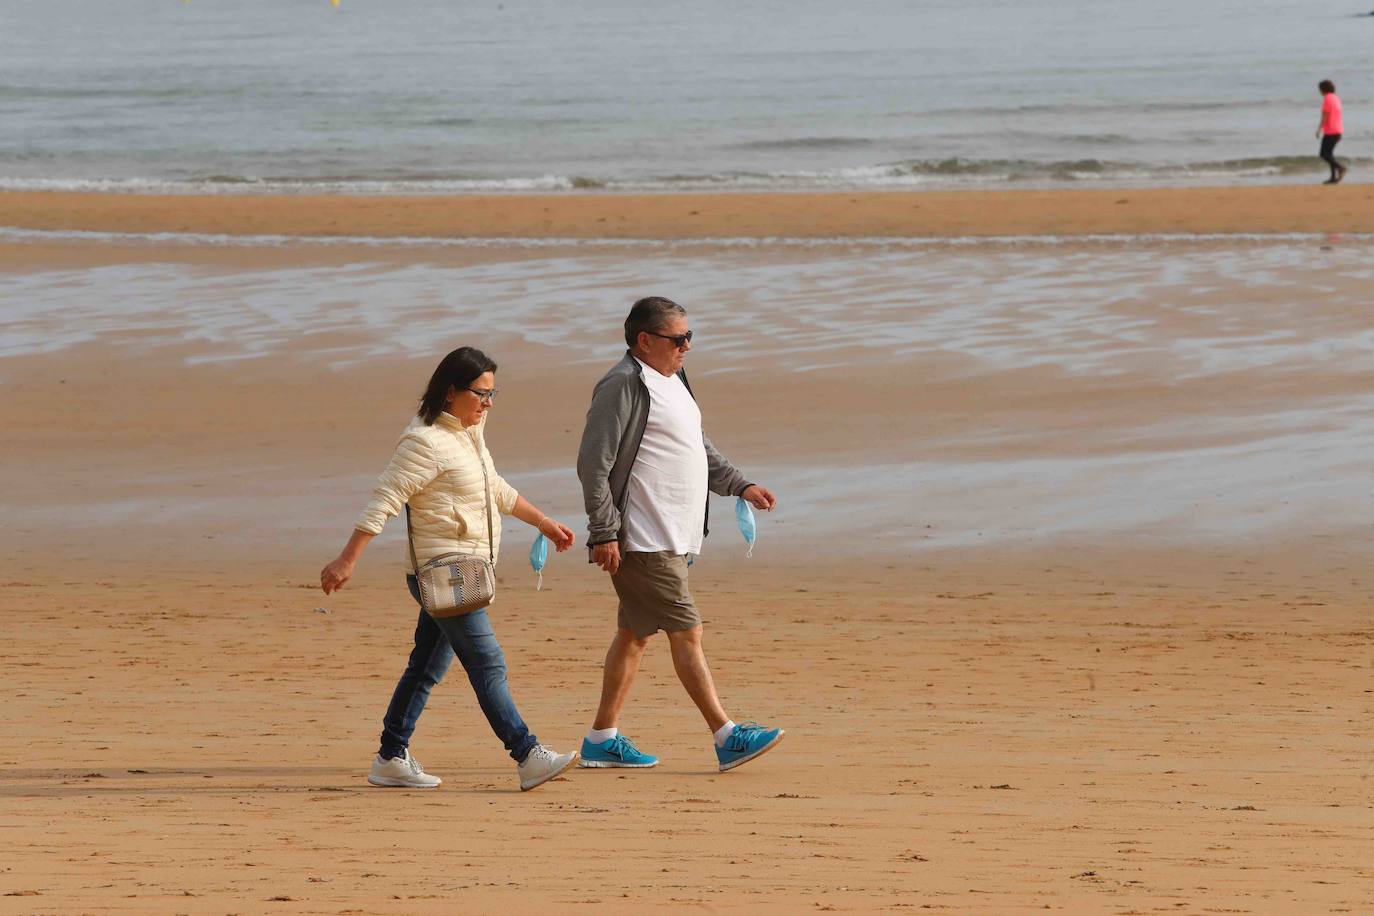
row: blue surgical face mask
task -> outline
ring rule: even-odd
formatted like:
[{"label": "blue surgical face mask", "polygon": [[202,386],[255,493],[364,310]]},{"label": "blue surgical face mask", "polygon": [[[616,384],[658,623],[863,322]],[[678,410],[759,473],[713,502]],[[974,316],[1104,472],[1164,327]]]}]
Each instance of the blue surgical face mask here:
[{"label": "blue surgical face mask", "polygon": [[756,535],[756,524],[752,508],[744,498],[738,497],[736,504],[736,518],[739,529],[748,546],[747,556],[751,557]]},{"label": "blue surgical face mask", "polygon": [[530,549],[529,558],[531,566],[537,575],[537,590],[542,590],[542,571],[546,563],[548,554],[548,543],[546,538],[542,533],[537,535]]}]

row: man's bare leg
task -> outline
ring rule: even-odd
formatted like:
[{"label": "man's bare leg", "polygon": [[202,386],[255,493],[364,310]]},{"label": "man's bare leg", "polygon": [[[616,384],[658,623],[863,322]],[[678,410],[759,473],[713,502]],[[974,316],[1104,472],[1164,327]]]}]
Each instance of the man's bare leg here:
[{"label": "man's bare leg", "polygon": [[668,632],[674,668],[681,682],[713,733],[722,728],[729,720],[720,703],[709,667],[702,646],[703,628],[699,625],[690,629]]},{"label": "man's bare leg", "polygon": [[593,723],[593,729],[617,728],[620,715],[640,665],[641,660],[650,637],[639,638],[629,629],[619,628],[608,650],[604,664],[602,693],[597,713]]}]

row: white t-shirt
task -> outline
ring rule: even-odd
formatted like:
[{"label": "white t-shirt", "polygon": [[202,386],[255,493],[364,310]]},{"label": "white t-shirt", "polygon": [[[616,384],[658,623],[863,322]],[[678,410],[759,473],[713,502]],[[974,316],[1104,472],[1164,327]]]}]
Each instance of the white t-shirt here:
[{"label": "white t-shirt", "polygon": [[671,551],[676,554],[699,553],[702,545],[708,474],[700,410],[678,375],[665,376],[638,359],[650,397],[650,408],[644,433],[627,485],[625,550],[630,551]]}]

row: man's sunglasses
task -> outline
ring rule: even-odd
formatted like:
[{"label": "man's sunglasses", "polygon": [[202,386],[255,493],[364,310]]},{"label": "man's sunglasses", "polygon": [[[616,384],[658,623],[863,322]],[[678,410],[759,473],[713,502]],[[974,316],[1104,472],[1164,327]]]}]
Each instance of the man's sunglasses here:
[{"label": "man's sunglasses", "polygon": [[680,335],[666,335],[651,331],[644,332],[657,337],[671,341],[679,349],[684,349],[691,341],[694,333],[690,330]]}]

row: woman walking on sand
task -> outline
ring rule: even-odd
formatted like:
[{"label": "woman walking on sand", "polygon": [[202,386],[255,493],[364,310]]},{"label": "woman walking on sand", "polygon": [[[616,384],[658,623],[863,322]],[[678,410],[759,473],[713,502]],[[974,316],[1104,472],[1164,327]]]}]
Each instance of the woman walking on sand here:
[{"label": "woman walking on sand", "polygon": [[1334,157],[1334,149],[1341,139],[1343,130],[1341,102],[1336,92],[1334,83],[1330,80],[1324,80],[1319,83],[1319,89],[1323,96],[1320,123],[1315,135],[1321,139],[1320,158],[1330,166],[1330,177],[1324,184],[1335,184],[1341,182],[1348,169]]},{"label": "woman walking on sand", "polygon": [[[461,552],[482,555],[499,552],[501,526],[498,513],[507,514],[538,528],[562,553],[574,543],[573,531],[536,508],[497,474],[483,437],[485,419],[495,396],[495,363],[479,350],[466,346],[449,353],[434,371],[420,404],[340,555],[321,571],[321,585],[326,595],[339,589],[352,577],[359,556],[389,518],[407,510],[415,562],[422,564],[444,553]],[[459,616],[434,618],[421,609],[408,666],[397,685],[384,718],[379,750],[367,781],[376,786],[434,788],[442,781],[425,771],[408,751],[409,742],[432,688],[442,679],[456,652],[491,728],[516,762],[522,792],[560,775],[577,761],[577,753],[560,754],[538,743],[518,712],[508,686],[504,656],[485,608]],[[420,601],[419,590],[409,549],[407,583],[413,599]]]}]

